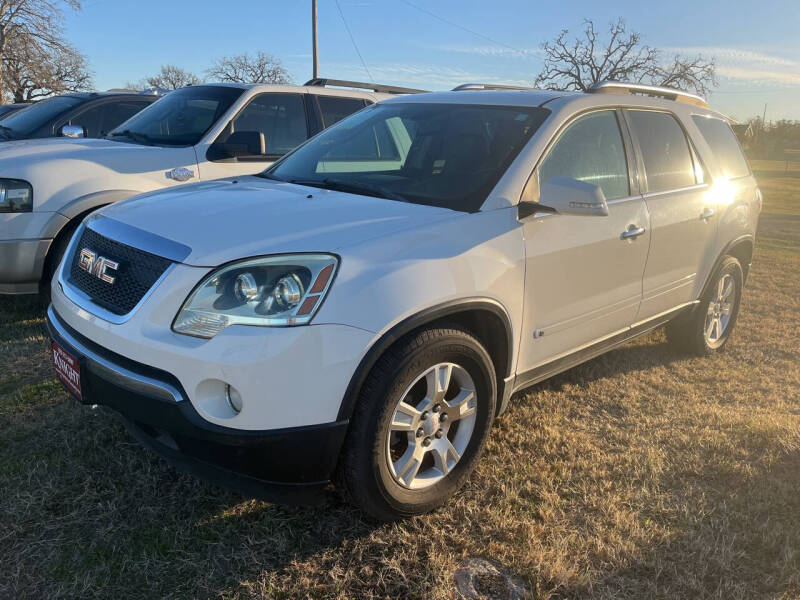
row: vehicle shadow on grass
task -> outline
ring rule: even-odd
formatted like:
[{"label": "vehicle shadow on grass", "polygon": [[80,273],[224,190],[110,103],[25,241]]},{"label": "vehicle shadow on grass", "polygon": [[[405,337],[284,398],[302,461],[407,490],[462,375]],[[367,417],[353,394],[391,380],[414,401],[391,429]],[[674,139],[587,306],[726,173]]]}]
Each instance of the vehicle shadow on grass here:
[{"label": "vehicle shadow on grass", "polygon": [[655,367],[666,367],[675,362],[688,359],[685,355],[673,349],[667,342],[663,327],[635,340],[624,344],[597,357],[549,378],[521,392],[528,393],[543,390],[557,391],[571,385],[584,386],[600,380],[630,373],[649,370]]}]

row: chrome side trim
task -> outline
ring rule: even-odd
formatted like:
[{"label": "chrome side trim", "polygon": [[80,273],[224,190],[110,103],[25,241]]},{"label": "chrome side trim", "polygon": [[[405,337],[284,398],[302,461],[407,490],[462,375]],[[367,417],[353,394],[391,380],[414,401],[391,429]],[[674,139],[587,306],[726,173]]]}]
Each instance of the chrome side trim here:
[{"label": "chrome side trim", "polygon": [[652,198],[674,194],[685,193],[683,192],[699,191],[710,188],[710,184],[706,183],[702,183],[694,185],[671,189],[652,192],[646,192],[643,196],[645,200]]},{"label": "chrome side trim", "polygon": [[[67,280],[68,274],[67,267],[72,264],[77,245],[87,224],[83,222],[75,233],[66,251],[58,272],[58,282],[65,296],[72,302],[88,312],[110,323],[119,325],[128,321],[175,267],[175,263],[171,264],[162,274],[134,307],[131,311],[123,315],[117,315],[92,302],[89,296],[80,290],[68,284]],[[93,225],[90,229],[100,233]],[[111,237],[115,241],[121,241]],[[92,220],[93,224],[97,221]]]},{"label": "chrome side trim", "polygon": [[632,324],[631,329],[645,325],[651,321],[656,320],[691,306],[699,304],[700,299],[683,303],[672,308],[661,312],[654,315],[638,321]]},{"label": "chrome side trim", "polygon": [[67,331],[60,321],[51,304],[47,310],[48,322],[60,338],[86,359],[86,368],[95,375],[115,385],[133,392],[175,403],[185,400],[180,391],[170,384],[135,373],[123,367],[113,363],[88,348]]},{"label": "chrome side trim", "polygon": [[514,380],[513,392],[515,392],[537,383],[603,354],[631,340],[650,332],[662,325],[681,312],[699,301],[693,301],[678,306],[633,324],[633,325],[597,339],[565,353],[560,354],[522,373],[518,373]]}]

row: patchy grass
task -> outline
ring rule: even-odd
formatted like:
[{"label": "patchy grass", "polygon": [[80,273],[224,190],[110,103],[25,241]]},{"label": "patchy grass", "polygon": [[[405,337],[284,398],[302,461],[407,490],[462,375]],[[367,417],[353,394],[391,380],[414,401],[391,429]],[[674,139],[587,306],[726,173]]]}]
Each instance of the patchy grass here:
[{"label": "patchy grass", "polygon": [[53,381],[40,304],[29,300],[0,300],[0,598],[258,597],[283,598],[454,598],[453,573],[463,557],[486,557],[527,583],[535,598],[800,598],[800,197],[800,177],[761,178],[765,202],[755,259],[735,336],[724,354],[707,359],[690,359],[671,353],[659,331],[514,397],[509,413],[495,426],[486,456],[463,492],[434,514],[393,525],[376,525],[334,499],[321,508],[282,508],[237,496],[178,473],[132,441],[109,412],[78,406]]}]

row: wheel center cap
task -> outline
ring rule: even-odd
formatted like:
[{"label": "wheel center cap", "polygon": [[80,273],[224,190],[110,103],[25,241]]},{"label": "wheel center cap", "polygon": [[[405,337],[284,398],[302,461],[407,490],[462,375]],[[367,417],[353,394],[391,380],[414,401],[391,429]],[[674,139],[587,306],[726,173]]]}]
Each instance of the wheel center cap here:
[{"label": "wheel center cap", "polygon": [[439,418],[438,414],[433,414],[424,422],[423,427],[424,431],[427,436],[433,435],[439,428]]}]

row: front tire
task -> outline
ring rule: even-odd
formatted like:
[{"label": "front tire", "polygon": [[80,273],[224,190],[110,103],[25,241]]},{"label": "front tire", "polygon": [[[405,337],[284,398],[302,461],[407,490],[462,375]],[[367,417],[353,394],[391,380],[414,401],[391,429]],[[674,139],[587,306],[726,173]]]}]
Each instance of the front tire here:
[{"label": "front tire", "polygon": [[728,256],[723,260],[697,306],[690,312],[675,319],[667,324],[666,330],[668,342],[680,351],[695,355],[706,356],[719,352],[725,347],[736,324],[742,292],[744,277],[740,263],[734,257]]},{"label": "front tire", "polygon": [[467,331],[453,326],[419,330],[403,338],[381,357],[371,371],[361,391],[349,429],[340,465],[340,479],[350,499],[369,515],[381,521],[389,521],[428,512],[442,504],[461,487],[474,469],[486,443],[495,412],[496,400],[496,379],[493,365],[485,348]]}]

